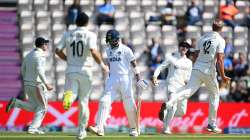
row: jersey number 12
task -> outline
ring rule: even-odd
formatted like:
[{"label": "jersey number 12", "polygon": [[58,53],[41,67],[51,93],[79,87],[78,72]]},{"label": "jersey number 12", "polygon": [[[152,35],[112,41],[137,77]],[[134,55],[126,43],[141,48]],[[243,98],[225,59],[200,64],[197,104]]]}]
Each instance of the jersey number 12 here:
[{"label": "jersey number 12", "polygon": [[70,44],[70,48],[71,46],[73,50],[73,56],[77,55],[79,57],[83,56],[84,46],[83,47],[83,43],[81,40],[77,42],[75,41],[74,41]]},{"label": "jersey number 12", "polygon": [[211,46],[211,41],[209,40],[205,41],[203,44],[203,48],[204,54],[209,54],[209,49]]}]

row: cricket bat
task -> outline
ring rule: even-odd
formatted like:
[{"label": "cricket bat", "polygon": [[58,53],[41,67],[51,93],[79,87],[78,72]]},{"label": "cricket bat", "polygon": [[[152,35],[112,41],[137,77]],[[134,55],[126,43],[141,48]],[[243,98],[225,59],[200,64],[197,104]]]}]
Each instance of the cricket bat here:
[{"label": "cricket bat", "polygon": [[137,104],[137,114],[136,112],[137,116],[137,130],[139,136],[140,134],[140,117],[141,103],[141,96],[140,98],[141,94],[139,93],[138,92],[137,101],[138,99]]}]

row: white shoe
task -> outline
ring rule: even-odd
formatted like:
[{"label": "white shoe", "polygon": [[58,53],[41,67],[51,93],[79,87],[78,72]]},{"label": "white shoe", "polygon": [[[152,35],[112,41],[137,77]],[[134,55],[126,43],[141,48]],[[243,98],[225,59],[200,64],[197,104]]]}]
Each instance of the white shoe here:
[{"label": "white shoe", "polygon": [[129,136],[137,137],[138,135],[138,134],[135,128],[131,128],[130,131]]},{"label": "white shoe", "polygon": [[169,127],[165,128],[165,129],[162,133],[167,135],[172,134],[172,133]]},{"label": "white shoe", "polygon": [[104,131],[101,130],[95,126],[90,126],[89,128],[90,132],[98,136],[104,136]]},{"label": "white shoe", "polygon": [[213,125],[208,124],[207,129],[209,132],[218,133],[222,133],[222,130],[216,126],[211,126]]},{"label": "white shoe", "polygon": [[46,134],[44,132],[36,128],[29,128],[27,132],[29,134],[37,134],[41,135]]},{"label": "white shoe", "polygon": [[80,132],[79,133],[76,138],[79,140],[81,140],[87,137],[87,134],[85,130]]}]

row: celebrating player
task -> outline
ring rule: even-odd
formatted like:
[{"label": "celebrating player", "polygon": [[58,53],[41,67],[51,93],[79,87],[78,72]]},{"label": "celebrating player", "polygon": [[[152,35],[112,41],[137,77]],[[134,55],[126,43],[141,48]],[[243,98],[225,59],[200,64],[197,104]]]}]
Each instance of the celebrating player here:
[{"label": "celebrating player", "polygon": [[45,52],[48,50],[48,46],[49,40],[47,40],[41,37],[39,37],[35,40],[35,44],[36,48],[26,55],[24,59],[22,64],[21,71],[23,77],[24,83],[24,91],[27,95],[29,100],[25,102],[15,98],[12,98],[8,104],[6,109],[6,113],[7,112],[11,111],[9,110],[15,107],[22,108],[35,113],[33,120],[31,124],[28,129],[28,133],[33,134],[44,134],[44,132],[40,130],[39,129],[46,113],[47,111],[47,104],[48,104],[44,86],[49,90],[53,89],[46,79],[45,74],[46,60],[46,56]]},{"label": "celebrating player", "polygon": [[101,98],[99,104],[99,108],[96,122],[96,126],[90,126],[89,128],[91,132],[97,135],[102,136],[104,135],[104,126],[111,109],[111,105],[114,100],[121,95],[126,113],[127,114],[130,131],[129,136],[138,136],[137,128],[136,123],[137,125],[137,121],[136,110],[137,110],[132,89],[132,80],[129,74],[132,65],[132,70],[134,70],[138,86],[142,88],[146,88],[146,85],[142,79],[140,79],[139,71],[136,64],[135,57],[130,48],[121,43],[120,42],[120,35],[118,31],[111,29],[106,34],[106,42],[109,47],[106,52],[108,59],[110,70],[109,77],[106,82],[104,94]]},{"label": "celebrating player", "polygon": [[[77,27],[75,30],[71,31],[65,33],[58,46],[57,45],[56,53],[59,57],[67,62],[66,77],[65,86],[65,90],[63,102],[64,109],[69,109],[74,100],[78,97],[79,101],[80,114],[79,117],[79,130],[77,138],[80,139],[84,139],[87,135],[85,129],[88,122],[89,117],[89,113],[88,102],[91,89],[92,79],[92,62],[91,54],[95,60],[101,67],[104,72],[108,74],[108,68],[103,62],[101,58],[100,54],[97,50],[97,38],[95,34],[87,30],[86,26],[87,26],[89,18],[85,13],[81,13],[77,16],[76,23]],[[66,52],[67,56],[64,54],[63,49],[66,48]]]},{"label": "celebrating player", "polygon": [[[168,76],[166,81],[167,85],[167,100],[171,99],[175,95],[177,91],[184,87],[185,83],[186,84],[190,77],[192,68],[192,61],[186,57],[186,55],[187,51],[190,46],[191,45],[186,42],[182,42],[179,46],[179,52],[175,54],[172,56],[171,54],[167,55],[165,60],[162,64],[157,67],[152,78],[152,81],[155,86],[159,84],[157,78],[161,71],[168,67]],[[161,109],[159,113],[159,116],[160,120],[164,121],[164,129],[163,133],[166,134],[171,134],[171,131],[169,125],[174,116],[181,116],[185,114],[186,112],[187,104],[187,100],[185,99],[186,100],[179,101],[173,105],[174,106],[166,111],[165,110],[165,103],[162,104]],[[165,113],[167,112],[167,114],[163,114]]]},{"label": "celebrating player", "polygon": [[217,133],[221,133],[221,129],[217,127],[216,121],[217,111],[219,104],[219,90],[218,85],[216,67],[216,63],[218,66],[218,70],[220,74],[222,81],[227,84],[231,79],[225,75],[224,70],[224,55],[225,41],[219,33],[222,29],[223,25],[222,21],[217,19],[213,23],[212,27],[214,32],[207,33],[200,38],[197,43],[196,48],[195,58],[196,60],[192,72],[191,77],[184,89],[177,92],[176,96],[173,96],[166,104],[166,108],[169,109],[179,100],[183,100],[188,98],[196,92],[203,82],[208,89],[210,94],[209,103],[209,113],[207,130],[211,132]]}]

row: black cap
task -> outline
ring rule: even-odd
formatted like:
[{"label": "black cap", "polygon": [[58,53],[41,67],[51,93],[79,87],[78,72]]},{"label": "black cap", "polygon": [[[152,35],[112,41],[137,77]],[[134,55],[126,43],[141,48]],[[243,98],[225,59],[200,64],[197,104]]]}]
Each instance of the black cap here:
[{"label": "black cap", "polygon": [[35,42],[35,46],[38,47],[43,45],[50,42],[48,41],[50,40],[46,40],[46,39],[42,37],[37,37],[39,38],[36,38]]},{"label": "black cap", "polygon": [[79,26],[86,26],[89,20],[89,18],[87,14],[83,12],[82,12],[78,14],[76,20],[76,25]]}]

